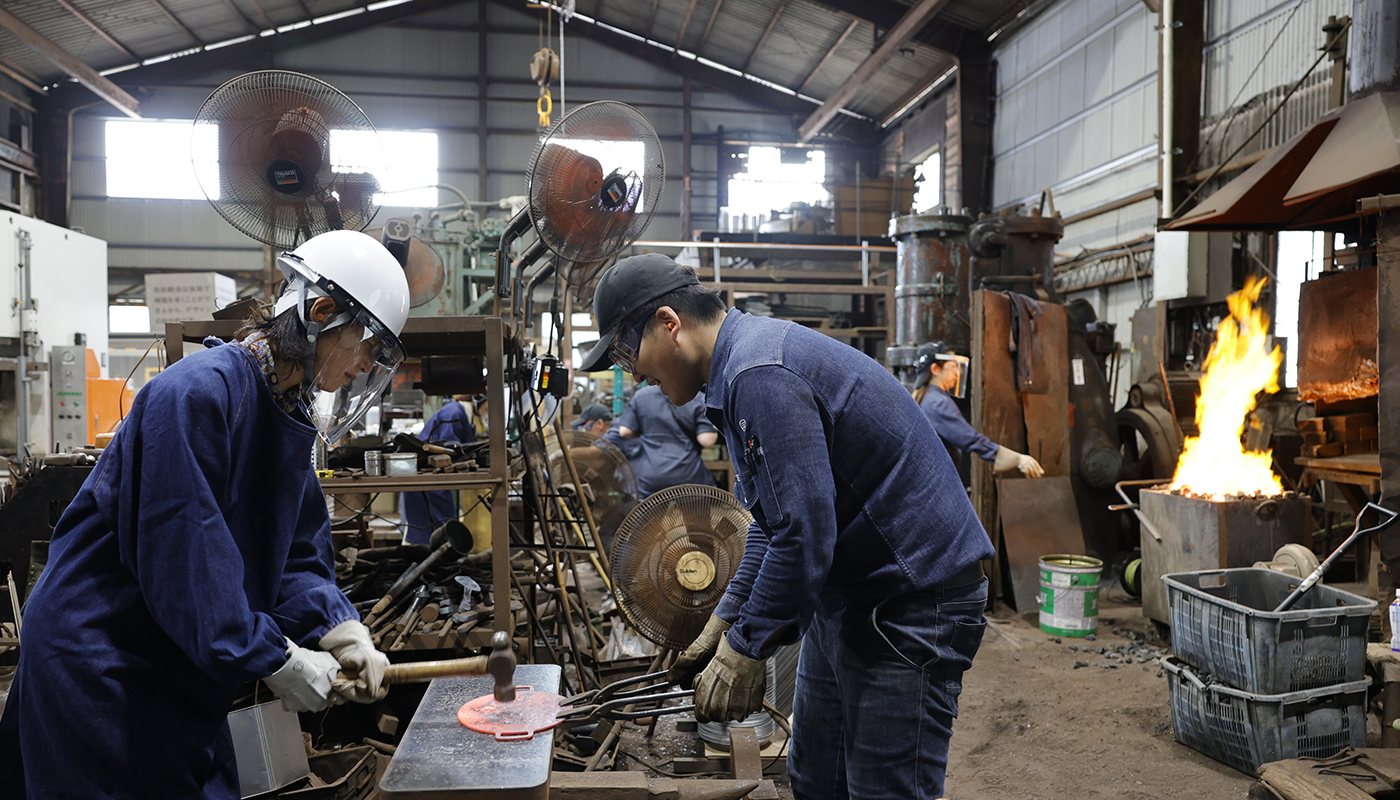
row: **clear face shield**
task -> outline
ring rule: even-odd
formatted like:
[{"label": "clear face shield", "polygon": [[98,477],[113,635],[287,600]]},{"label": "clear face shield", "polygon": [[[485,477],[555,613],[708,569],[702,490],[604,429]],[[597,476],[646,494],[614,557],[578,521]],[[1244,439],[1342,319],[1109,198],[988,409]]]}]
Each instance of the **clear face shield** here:
[{"label": "clear face shield", "polygon": [[938,354],[935,358],[941,365],[940,374],[946,374],[950,370],[956,370],[957,374],[956,382],[950,388],[945,389],[951,395],[959,399],[965,399],[968,395],[968,391],[970,371],[970,361],[969,357],[950,354]]},{"label": "clear face shield", "polygon": [[[915,385],[920,386],[932,382],[954,397],[960,399],[967,399],[970,374],[970,358],[950,353],[926,353],[918,359],[915,369],[918,376]],[[939,371],[936,376],[932,375],[930,368],[938,364]],[[955,373],[956,379],[952,378]]]},{"label": "clear face shield", "polygon": [[[302,366],[311,377],[303,382],[304,400],[307,414],[325,442],[332,445],[359,421],[380,399],[392,380],[394,371],[403,362],[405,354],[398,337],[353,298],[333,283],[306,270],[292,254],[283,254],[284,269],[291,266],[299,280],[287,293],[294,297],[309,339],[314,340],[315,356],[312,364]],[[320,325],[307,320],[307,301],[322,296],[334,300],[340,313]]]}]

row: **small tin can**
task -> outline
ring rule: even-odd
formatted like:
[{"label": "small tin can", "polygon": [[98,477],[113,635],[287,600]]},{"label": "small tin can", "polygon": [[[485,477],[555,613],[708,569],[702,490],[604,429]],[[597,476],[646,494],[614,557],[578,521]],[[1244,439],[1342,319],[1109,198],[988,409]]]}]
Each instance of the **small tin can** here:
[{"label": "small tin can", "polygon": [[375,477],[383,476],[383,452],[376,450],[367,450],[364,454],[364,468],[366,476]]},{"label": "small tin can", "polygon": [[417,455],[413,453],[394,453],[382,456],[386,466],[384,472],[390,476],[416,475],[418,470],[417,463]]}]

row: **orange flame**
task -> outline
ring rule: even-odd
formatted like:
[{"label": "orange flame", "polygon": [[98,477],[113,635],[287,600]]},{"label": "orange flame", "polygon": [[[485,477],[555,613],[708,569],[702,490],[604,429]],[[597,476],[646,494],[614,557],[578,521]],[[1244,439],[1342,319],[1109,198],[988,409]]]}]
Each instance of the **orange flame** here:
[{"label": "orange flame", "polygon": [[1278,392],[1277,376],[1283,353],[1278,347],[1266,350],[1268,316],[1254,305],[1266,281],[1250,277],[1244,288],[1228,297],[1231,317],[1222,321],[1205,363],[1195,415],[1199,436],[1186,439],[1170,489],[1218,500],[1228,495],[1283,494],[1283,487],[1272,469],[1272,451],[1245,452],[1241,442],[1244,425],[1260,391]]}]

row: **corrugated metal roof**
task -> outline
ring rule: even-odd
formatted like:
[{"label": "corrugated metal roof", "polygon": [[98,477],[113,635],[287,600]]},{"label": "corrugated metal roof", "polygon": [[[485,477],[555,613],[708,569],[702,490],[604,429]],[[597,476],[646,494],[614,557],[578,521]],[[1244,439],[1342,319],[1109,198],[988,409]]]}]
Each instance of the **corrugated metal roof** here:
[{"label": "corrugated metal roof", "polygon": [[[795,91],[821,62],[827,60],[802,92],[819,100],[829,96],[874,49],[874,27],[863,20],[834,53],[827,55],[853,17],[810,0],[637,0],[604,0],[580,5],[609,25],[699,54],[705,58]],[[193,36],[206,45],[257,32],[272,25],[283,26],[365,5],[366,0],[242,0],[231,3],[206,0],[66,0],[139,59],[150,59],[198,46]],[[4,8],[46,37],[98,70],[128,66],[134,59],[55,0],[6,0]],[[847,108],[877,119],[893,110],[891,106],[951,66],[952,58],[922,43],[911,42],[873,75]],[[936,18],[982,33],[1027,0],[951,0]],[[62,71],[9,33],[0,31],[0,49],[6,59],[48,83],[64,79]],[[719,9],[703,48],[700,43],[718,2]],[[907,0],[884,0],[909,7]],[[691,16],[681,32],[688,8]]]}]

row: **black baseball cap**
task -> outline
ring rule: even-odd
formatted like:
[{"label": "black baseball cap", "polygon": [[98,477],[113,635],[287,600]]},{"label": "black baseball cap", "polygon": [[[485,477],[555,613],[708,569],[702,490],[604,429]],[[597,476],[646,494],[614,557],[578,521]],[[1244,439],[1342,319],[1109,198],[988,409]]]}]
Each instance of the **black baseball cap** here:
[{"label": "black baseball cap", "polygon": [[573,421],[573,427],[578,428],[598,420],[610,421],[614,418],[608,407],[600,403],[594,403],[585,407],[577,418]]},{"label": "black baseball cap", "polygon": [[583,372],[593,372],[612,365],[611,349],[622,325],[632,314],[643,306],[676,289],[700,283],[694,273],[686,269],[667,256],[652,253],[633,256],[620,260],[603,275],[595,291],[593,313],[599,328],[600,338],[584,358],[578,369]]}]

